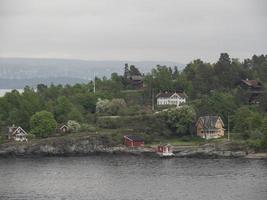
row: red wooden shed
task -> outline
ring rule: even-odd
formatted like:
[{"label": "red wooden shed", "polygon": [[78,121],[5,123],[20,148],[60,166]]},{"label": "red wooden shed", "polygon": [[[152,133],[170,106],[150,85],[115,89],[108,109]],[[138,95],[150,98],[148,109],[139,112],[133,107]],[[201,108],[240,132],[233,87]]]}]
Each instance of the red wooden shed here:
[{"label": "red wooden shed", "polygon": [[125,135],[124,138],[124,145],[125,145],[129,147],[143,147],[144,145],[144,140],[140,137],[136,135]]}]

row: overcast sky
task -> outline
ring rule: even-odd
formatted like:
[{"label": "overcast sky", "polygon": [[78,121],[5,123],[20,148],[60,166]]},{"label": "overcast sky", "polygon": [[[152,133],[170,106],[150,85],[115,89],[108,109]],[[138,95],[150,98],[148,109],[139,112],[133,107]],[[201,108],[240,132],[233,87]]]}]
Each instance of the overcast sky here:
[{"label": "overcast sky", "polygon": [[231,57],[245,58],[250,57],[254,54],[267,54],[267,0],[261,0],[0,0],[0,57],[31,57],[54,58],[78,58],[92,60],[133,60],[174,61],[186,63],[196,58],[200,58],[206,61],[215,61],[221,52],[228,52]]}]

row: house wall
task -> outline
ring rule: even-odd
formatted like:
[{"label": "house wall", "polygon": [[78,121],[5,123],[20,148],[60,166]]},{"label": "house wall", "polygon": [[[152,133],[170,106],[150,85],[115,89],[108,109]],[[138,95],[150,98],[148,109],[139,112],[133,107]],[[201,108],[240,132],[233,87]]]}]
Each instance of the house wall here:
[{"label": "house wall", "polygon": [[175,105],[179,106],[181,103],[185,103],[187,101],[185,100],[187,99],[178,97],[176,98],[164,98],[160,97],[162,98],[157,98],[157,105]]},{"label": "house wall", "polygon": [[204,132],[204,130],[201,123],[197,123],[196,130],[197,128],[197,136],[208,139],[214,138],[218,138],[224,136],[224,130],[222,122],[219,120],[218,119],[215,125],[216,129],[217,128],[219,129],[215,132],[211,132],[214,130],[205,130]]},{"label": "house wall", "polygon": [[134,147],[143,147],[144,145],[144,141],[134,141],[133,144]]},{"label": "house wall", "polygon": [[127,140],[129,139],[124,138],[124,145],[125,145],[129,147],[133,147],[133,141]]},{"label": "house wall", "polygon": [[224,130],[222,122],[219,120],[218,119],[215,125],[215,127],[219,129],[218,135],[220,136],[224,136]]},{"label": "house wall", "polygon": [[171,152],[171,147],[167,146],[158,146],[157,151],[159,153],[167,153]]},{"label": "house wall", "polygon": [[128,146],[129,147],[140,147],[144,146],[144,141],[132,141],[126,138],[124,138],[124,145]]}]

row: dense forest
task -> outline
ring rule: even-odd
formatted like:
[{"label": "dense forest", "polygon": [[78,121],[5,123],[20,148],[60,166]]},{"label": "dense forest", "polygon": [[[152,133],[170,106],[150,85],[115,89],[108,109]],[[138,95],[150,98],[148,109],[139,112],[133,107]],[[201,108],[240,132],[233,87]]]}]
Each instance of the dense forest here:
[{"label": "dense forest", "polygon": [[[7,127],[13,124],[23,127],[27,131],[38,137],[46,137],[51,134],[58,124],[69,123],[81,131],[87,131],[101,129],[132,128],[141,132],[151,140],[155,137],[162,136],[166,137],[171,136],[181,137],[194,135],[194,124],[199,116],[208,115],[219,115],[225,123],[225,128],[231,131],[233,139],[249,141],[255,146],[262,147],[267,146],[267,55],[261,55],[240,61],[236,59],[231,59],[227,53],[222,53],[216,63],[207,63],[199,59],[192,61],[180,72],[177,67],[172,67],[157,65],[150,73],[144,74],[138,70],[138,66],[132,66],[125,65],[124,74],[111,73],[111,78],[101,77],[96,77],[94,82],[92,81],[86,84],[66,85],[49,85],[39,84],[36,91],[26,85],[22,94],[15,90],[0,98],[0,122],[3,138]],[[156,94],[161,91],[184,91],[188,97],[187,104],[179,109],[171,109],[167,112],[156,113],[161,109],[154,105]],[[255,80],[261,87],[257,94],[242,86],[242,80]],[[143,83],[142,87],[132,84],[131,76],[141,76]],[[42,126],[41,120],[45,122]]]}]

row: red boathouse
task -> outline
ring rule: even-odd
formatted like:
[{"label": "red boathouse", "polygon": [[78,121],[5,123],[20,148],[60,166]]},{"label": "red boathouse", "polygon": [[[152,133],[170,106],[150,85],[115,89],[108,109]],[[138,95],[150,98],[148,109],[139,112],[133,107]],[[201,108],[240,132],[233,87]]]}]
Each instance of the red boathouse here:
[{"label": "red boathouse", "polygon": [[129,147],[143,147],[144,145],[144,141],[141,137],[134,135],[125,135],[124,138],[124,145],[128,146]]}]

